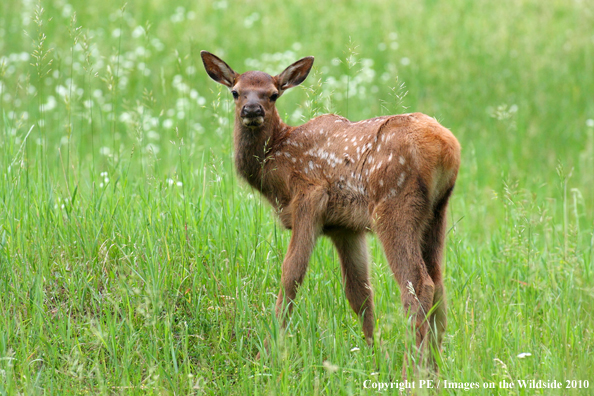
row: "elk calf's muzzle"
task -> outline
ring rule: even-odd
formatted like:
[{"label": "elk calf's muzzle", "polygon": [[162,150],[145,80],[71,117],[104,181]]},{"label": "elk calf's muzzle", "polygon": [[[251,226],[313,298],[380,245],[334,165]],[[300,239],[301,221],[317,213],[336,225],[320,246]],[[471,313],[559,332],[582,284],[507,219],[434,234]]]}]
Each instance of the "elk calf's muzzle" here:
[{"label": "elk calf's muzzle", "polygon": [[264,111],[261,105],[257,104],[246,104],[242,109],[240,115],[242,119],[242,123],[246,126],[255,127],[262,125],[264,121]]}]

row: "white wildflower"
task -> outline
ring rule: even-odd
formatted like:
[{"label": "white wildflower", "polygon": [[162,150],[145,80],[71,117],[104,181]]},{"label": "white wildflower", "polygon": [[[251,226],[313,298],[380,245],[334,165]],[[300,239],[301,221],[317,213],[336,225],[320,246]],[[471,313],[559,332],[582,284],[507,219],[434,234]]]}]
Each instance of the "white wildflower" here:
[{"label": "white wildflower", "polygon": [[57,102],[54,96],[50,95],[47,98],[47,102],[43,105],[40,108],[41,111],[50,111],[57,107]]},{"label": "white wildflower", "polygon": [[140,37],[145,34],[145,29],[141,26],[137,26],[132,32],[132,37],[136,38]]},{"label": "white wildflower", "polygon": [[247,28],[251,28],[254,24],[256,22],[260,19],[260,15],[258,12],[254,12],[244,19],[244,26]]}]

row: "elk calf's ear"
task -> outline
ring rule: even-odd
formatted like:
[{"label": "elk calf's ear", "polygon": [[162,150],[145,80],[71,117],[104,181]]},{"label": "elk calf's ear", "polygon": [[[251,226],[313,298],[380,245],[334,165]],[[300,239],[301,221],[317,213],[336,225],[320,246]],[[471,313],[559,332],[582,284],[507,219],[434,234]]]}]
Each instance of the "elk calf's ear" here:
[{"label": "elk calf's ear", "polygon": [[294,87],[300,84],[305,80],[309,73],[313,65],[314,57],[310,56],[301,59],[288,67],[280,74],[276,77],[278,85],[279,90],[283,91],[290,88]]},{"label": "elk calf's ear", "polygon": [[208,74],[213,80],[226,86],[230,88],[234,85],[235,81],[239,74],[234,71],[222,60],[216,56],[206,51],[201,51],[201,56],[206,70]]}]

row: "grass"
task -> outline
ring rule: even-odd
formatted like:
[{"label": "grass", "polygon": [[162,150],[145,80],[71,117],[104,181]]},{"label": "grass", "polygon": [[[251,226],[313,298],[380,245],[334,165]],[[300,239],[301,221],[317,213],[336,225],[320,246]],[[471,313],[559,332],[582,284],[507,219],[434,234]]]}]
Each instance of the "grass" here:
[{"label": "grass", "polygon": [[[338,260],[328,240],[319,240],[286,336],[281,338],[272,314],[288,238],[261,197],[233,175],[230,94],[206,77],[198,54],[202,48],[224,57],[238,72],[259,67],[274,74],[302,56],[316,55],[314,70],[304,85],[279,100],[279,111],[292,125],[327,110],[356,119],[417,110],[435,116],[455,133],[463,147],[462,169],[450,209],[446,257],[449,323],[441,364],[440,380],[480,384],[481,390],[444,389],[441,394],[593,394],[594,220],[594,66],[594,7],[588,2],[491,1],[349,2],[339,5],[309,0],[288,2],[166,1],[92,2],[43,1],[1,2],[0,18],[0,394],[376,394],[370,384],[400,380],[406,324],[399,306],[399,292],[377,241],[370,235],[377,316],[376,347],[369,349],[342,292]],[[582,381],[580,389],[542,390],[500,389],[501,381],[533,380]],[[275,341],[269,357],[253,360],[268,334]],[[482,389],[482,383],[494,384],[497,389]]]}]

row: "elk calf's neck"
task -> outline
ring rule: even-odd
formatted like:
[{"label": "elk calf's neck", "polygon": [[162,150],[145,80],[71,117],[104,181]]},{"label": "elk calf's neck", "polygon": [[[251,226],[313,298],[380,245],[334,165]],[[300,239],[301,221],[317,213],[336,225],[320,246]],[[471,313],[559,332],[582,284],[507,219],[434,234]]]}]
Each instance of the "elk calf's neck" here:
[{"label": "elk calf's neck", "polygon": [[376,232],[384,248],[388,262],[400,286],[402,302],[407,313],[413,317],[416,351],[421,359],[416,362],[428,361],[436,369],[429,342],[439,349],[446,324],[445,297],[441,270],[448,200],[455,184],[460,160],[460,146],[453,134],[431,117],[419,113],[378,117],[353,123],[338,115],[322,115],[296,127],[286,125],[280,118],[275,106],[277,100],[286,90],[302,83],[309,73],[314,61],[313,57],[306,57],[294,63],[276,77],[257,70],[239,74],[214,55],[202,50],[201,55],[208,76],[230,89],[235,101],[235,117],[234,134],[235,160],[238,173],[271,202],[285,227],[292,230],[291,241],[282,266],[281,287],[277,302],[277,315],[282,316],[291,309],[298,286],[303,280],[316,239],[322,234],[330,237],[337,248],[341,264],[345,293],[353,310],[362,318],[364,335],[370,344],[373,339],[373,296],[371,290],[365,233],[369,230]]}]

